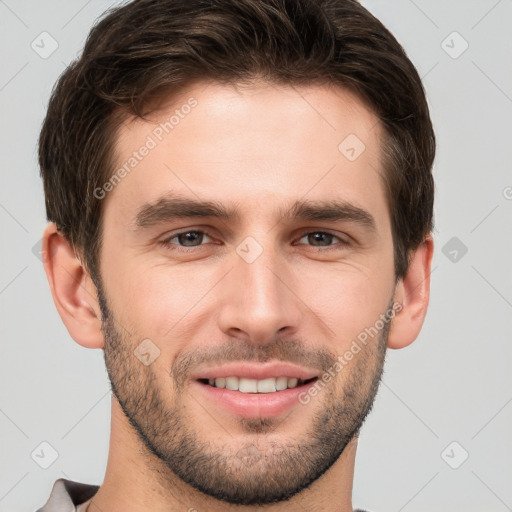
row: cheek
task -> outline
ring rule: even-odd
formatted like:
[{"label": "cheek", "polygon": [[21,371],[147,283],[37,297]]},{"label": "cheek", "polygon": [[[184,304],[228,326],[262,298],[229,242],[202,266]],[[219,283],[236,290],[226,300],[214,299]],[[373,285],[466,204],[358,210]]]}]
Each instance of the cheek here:
[{"label": "cheek", "polygon": [[118,270],[110,275],[111,289],[115,298],[115,308],[120,320],[124,318],[134,331],[144,337],[156,340],[184,339],[184,331],[190,329],[191,324],[197,323],[197,318],[208,302],[208,293],[219,278],[213,268],[187,267],[159,265],[153,266],[138,265],[134,261],[124,267],[125,271]]},{"label": "cheek", "polygon": [[391,298],[392,280],[384,280],[382,275],[389,275],[389,270],[384,274],[369,273],[364,269],[352,267],[339,267],[328,272],[312,274],[302,287],[301,296],[306,298],[305,302],[321,321],[322,329],[326,329],[327,339],[332,339],[334,344],[332,349],[338,353],[364,330],[374,325],[386,309]]}]

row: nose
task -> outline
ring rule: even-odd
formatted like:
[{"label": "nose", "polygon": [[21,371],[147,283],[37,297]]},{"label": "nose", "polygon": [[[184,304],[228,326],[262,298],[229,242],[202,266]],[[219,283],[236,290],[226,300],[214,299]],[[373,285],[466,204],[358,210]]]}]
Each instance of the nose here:
[{"label": "nose", "polygon": [[234,253],[234,268],[229,272],[222,292],[223,296],[222,305],[218,311],[218,317],[219,328],[229,336],[250,341],[254,344],[267,344],[278,334],[294,335],[298,329],[300,320],[303,316],[301,300],[294,289],[296,281],[287,261],[278,251],[264,246],[262,253],[252,263]]}]

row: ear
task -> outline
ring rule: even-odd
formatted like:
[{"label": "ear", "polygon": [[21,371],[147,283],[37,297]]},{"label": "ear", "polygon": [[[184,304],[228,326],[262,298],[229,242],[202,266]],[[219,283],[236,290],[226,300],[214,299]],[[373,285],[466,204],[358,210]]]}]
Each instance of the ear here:
[{"label": "ear", "polygon": [[430,283],[431,265],[433,253],[433,240],[429,234],[416,250],[412,252],[408,269],[404,277],[399,280],[396,286],[394,299],[401,307],[392,320],[388,338],[387,347],[395,349],[404,348],[412,343],[418,336],[422,327],[427,311],[430,292]]},{"label": "ear", "polygon": [[49,283],[54,302],[61,318],[72,338],[79,344],[88,348],[103,348],[104,343],[103,334],[101,330],[101,314],[98,301],[96,288],[87,272],[76,256],[74,251],[69,243],[57,229],[53,222],[44,231],[42,243],[42,254],[44,267]]}]

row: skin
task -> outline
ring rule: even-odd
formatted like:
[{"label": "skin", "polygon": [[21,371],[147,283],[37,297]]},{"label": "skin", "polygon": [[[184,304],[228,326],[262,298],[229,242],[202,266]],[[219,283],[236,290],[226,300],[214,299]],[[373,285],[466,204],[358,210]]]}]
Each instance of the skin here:
[{"label": "skin", "polygon": [[[385,192],[381,154],[382,126],[373,113],[350,91],[328,86],[286,87],[257,82],[250,86],[197,83],[162,103],[148,120],[127,119],[117,135],[116,158],[121,167],[154,129],[192,96],[198,103],[103,200],[103,243],[100,255],[102,289],[98,290],[71,247],[51,223],[46,230],[43,242],[46,271],[56,306],[73,339],[82,346],[102,349],[113,388],[110,450],[104,482],[87,507],[92,511],[261,510],[265,499],[275,498],[264,510],[352,511],[351,494],[358,431],[374,399],[387,348],[405,348],[417,338],[427,312],[433,243],[429,235],[412,254],[407,276],[395,281],[391,227]],[[273,417],[241,418],[208,400],[191,378],[193,373],[228,359],[256,361],[292,361],[323,374],[365,328],[372,327],[393,302],[401,307],[389,326],[378,334],[307,404],[298,403],[284,413]],[[136,213],[170,193],[240,208],[238,221],[209,218],[166,219],[144,227],[137,225]],[[283,218],[293,201],[342,200],[368,212],[376,222],[373,230],[353,220],[296,220]],[[337,147],[351,133],[365,144],[365,150],[352,162]],[[132,352],[147,338],[160,352],[151,364],[145,366]],[[263,248],[261,254],[249,264],[235,249],[249,236]],[[207,233],[200,239],[174,236],[191,231]],[[199,486],[226,490],[225,500]],[[97,292],[103,295],[104,323]],[[184,476],[188,461],[198,463]],[[278,502],[279,488],[290,492]],[[189,457],[180,467],[178,455]],[[314,239],[317,232],[334,234]]]}]

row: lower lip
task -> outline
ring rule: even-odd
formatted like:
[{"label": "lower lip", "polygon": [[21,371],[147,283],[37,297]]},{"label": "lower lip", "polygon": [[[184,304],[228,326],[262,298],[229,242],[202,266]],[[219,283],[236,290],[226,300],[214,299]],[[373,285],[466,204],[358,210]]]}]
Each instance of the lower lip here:
[{"label": "lower lip", "polygon": [[298,398],[300,394],[308,391],[309,387],[315,384],[316,380],[297,387],[270,393],[244,393],[223,388],[217,388],[194,380],[194,384],[200,388],[200,392],[204,393],[209,401],[218,404],[225,409],[234,414],[240,417],[247,418],[257,418],[277,416],[285,412],[294,406],[300,403]]}]

